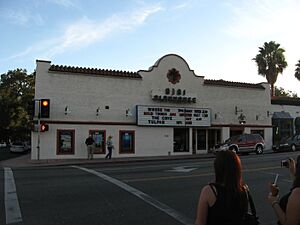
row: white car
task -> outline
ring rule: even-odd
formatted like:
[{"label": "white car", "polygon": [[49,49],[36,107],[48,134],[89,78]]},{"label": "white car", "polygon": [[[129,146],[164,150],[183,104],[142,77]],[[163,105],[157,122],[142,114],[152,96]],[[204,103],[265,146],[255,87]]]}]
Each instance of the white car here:
[{"label": "white car", "polygon": [[10,146],[10,152],[14,152],[19,153],[27,151],[27,150],[23,142],[13,142]]},{"label": "white car", "polygon": [[7,144],[4,142],[0,142],[0,148],[1,148],[4,147],[2,148],[7,147]]}]

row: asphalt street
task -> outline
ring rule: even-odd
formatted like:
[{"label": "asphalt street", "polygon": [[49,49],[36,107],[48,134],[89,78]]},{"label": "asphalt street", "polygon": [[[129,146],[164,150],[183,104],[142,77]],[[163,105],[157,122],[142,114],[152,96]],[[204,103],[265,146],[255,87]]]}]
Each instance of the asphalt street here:
[{"label": "asphalt street", "polygon": [[[130,163],[97,165],[97,164],[74,166],[22,168],[1,168],[0,179],[4,185],[0,185],[0,216],[0,224],[49,225],[75,224],[82,225],[165,225],[193,224],[196,214],[197,203],[201,188],[213,180],[213,158],[187,160],[140,162]],[[291,156],[295,158],[300,152],[294,153],[283,153],[259,155],[252,155],[241,156],[243,167],[243,175],[245,182],[249,185],[262,225],[276,224],[275,216],[271,208],[267,203],[266,198],[269,192],[267,183],[275,178],[276,173],[279,173],[278,183],[281,193],[287,193],[292,184],[287,169],[280,167],[280,161]]]}]

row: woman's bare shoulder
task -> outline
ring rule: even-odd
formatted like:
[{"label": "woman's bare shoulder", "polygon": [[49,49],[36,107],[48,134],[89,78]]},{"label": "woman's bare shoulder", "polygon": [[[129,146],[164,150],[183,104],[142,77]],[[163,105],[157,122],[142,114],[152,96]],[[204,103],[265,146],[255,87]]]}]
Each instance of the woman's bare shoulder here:
[{"label": "woman's bare shoulder", "polygon": [[299,196],[300,194],[300,187],[297,187],[293,189],[291,195],[294,195]]}]

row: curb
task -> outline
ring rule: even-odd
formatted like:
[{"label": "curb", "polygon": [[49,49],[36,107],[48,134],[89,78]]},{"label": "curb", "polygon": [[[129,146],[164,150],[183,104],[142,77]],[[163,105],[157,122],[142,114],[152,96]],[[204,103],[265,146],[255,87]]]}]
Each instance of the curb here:
[{"label": "curb", "polygon": [[17,158],[7,160],[0,162],[1,167],[21,168],[26,167],[38,167],[57,166],[80,165],[94,165],[98,164],[103,165],[110,165],[128,163],[148,162],[161,161],[169,161],[182,160],[197,159],[214,158],[214,154],[194,155],[173,156],[149,157],[134,157],[106,159],[101,158],[101,159],[88,160],[86,159],[69,159],[71,160],[60,159],[40,160],[40,161],[28,159],[30,158],[30,154],[25,156],[21,156]]}]

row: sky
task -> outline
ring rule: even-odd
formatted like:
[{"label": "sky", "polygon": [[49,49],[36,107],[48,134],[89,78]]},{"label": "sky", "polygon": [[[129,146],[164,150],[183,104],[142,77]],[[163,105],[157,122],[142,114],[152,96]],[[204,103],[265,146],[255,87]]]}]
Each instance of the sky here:
[{"label": "sky", "polygon": [[202,76],[206,79],[223,80],[238,82],[255,83],[266,82],[265,78],[258,75],[256,63],[252,60],[256,55],[265,42],[274,41],[286,50],[285,55],[288,66],[279,76],[275,85],[300,95],[300,82],[294,76],[296,64],[300,58],[300,31],[299,27],[300,15],[300,0],[295,0],[0,0],[0,28],[1,32],[0,53],[0,74],[19,68],[26,69],[29,73],[33,72],[36,66],[36,60],[50,60],[52,64],[129,71],[145,70],[152,66],[160,58],[167,54],[177,54],[184,58],[197,75]]}]

